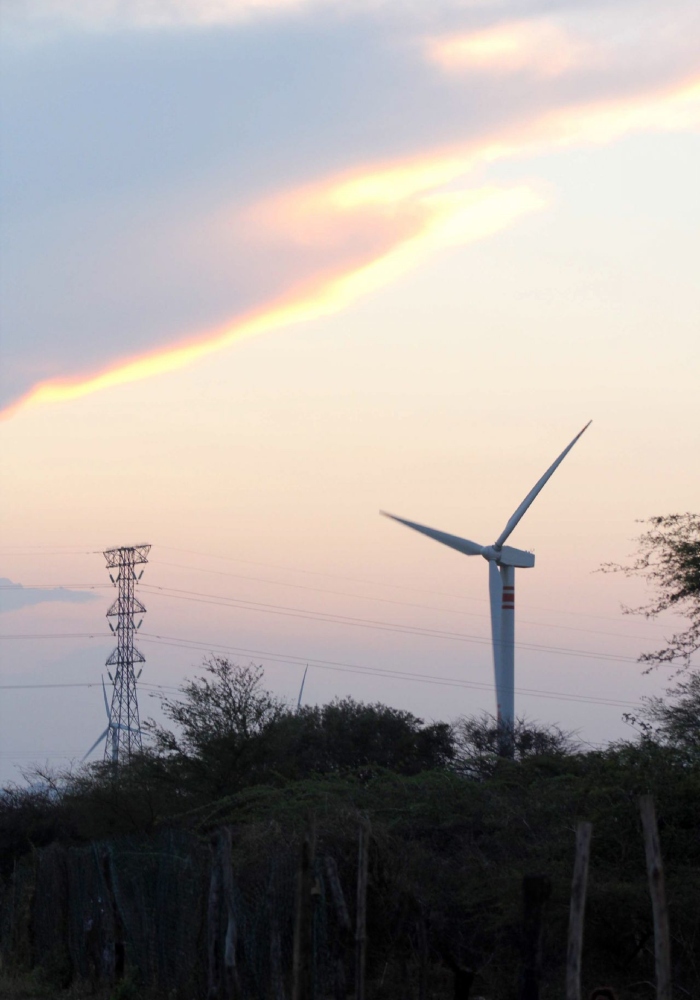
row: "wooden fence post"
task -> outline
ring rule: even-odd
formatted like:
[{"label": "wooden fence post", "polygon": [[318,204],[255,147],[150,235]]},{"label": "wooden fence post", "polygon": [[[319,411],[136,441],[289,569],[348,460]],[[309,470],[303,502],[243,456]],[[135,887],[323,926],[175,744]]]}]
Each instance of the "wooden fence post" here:
[{"label": "wooden fence post", "polygon": [[653,796],[648,795],[640,797],[640,810],[644,836],[646,860],[652,906],[654,931],[656,994],[657,1000],[672,1000],[670,940],[669,922],[659,837]]},{"label": "wooden fence post", "polygon": [[577,827],[576,836],[576,851],[572,884],[567,954],[566,981],[566,1000],[581,1000],[581,966],[583,942],[584,919],[590,846],[592,831],[592,823],[580,822]]},{"label": "wooden fence post", "polygon": [[337,921],[343,931],[351,931],[351,926],[350,917],[338,873],[337,865],[334,858],[330,855],[325,855],[325,868],[332,899],[333,899]]},{"label": "wooden fence post", "polygon": [[428,1000],[429,976],[429,954],[427,924],[425,913],[421,910],[416,924],[417,936],[418,970],[417,996],[419,1000]]},{"label": "wooden fence post", "polygon": [[548,877],[541,875],[532,875],[523,877],[523,970],[520,993],[520,1000],[539,1000],[539,988],[542,968],[542,930],[544,906],[551,893],[551,882]]},{"label": "wooden fence post", "polygon": [[356,948],[355,977],[355,1000],[365,1000],[366,944],[366,904],[367,898],[368,864],[370,829],[367,821],[363,821],[360,826],[359,839],[356,922],[356,932],[355,936]]},{"label": "wooden fence post", "polygon": [[238,971],[236,962],[237,942],[238,937],[234,898],[234,887],[232,861],[232,841],[230,828],[224,826],[219,832],[219,861],[221,869],[222,892],[226,921],[226,928],[223,952],[223,972],[225,997],[229,998],[238,997],[239,993]]},{"label": "wooden fence post", "polygon": [[316,836],[315,817],[311,816],[302,844],[301,855],[298,873],[296,909],[294,932],[292,1000],[312,1000],[313,992],[313,909],[312,891]]},{"label": "wooden fence post", "polygon": [[220,981],[219,940],[221,876],[219,855],[212,844],[211,855],[211,870],[207,911],[207,941],[208,963],[208,977],[207,1000],[217,1000],[220,996]]},{"label": "wooden fence post", "polygon": [[352,925],[335,860],[331,855],[325,855],[325,873],[335,911],[336,925],[335,933],[331,935],[331,948],[335,971],[333,995],[339,1000],[344,1000],[347,995],[348,970],[352,967],[353,943]]}]

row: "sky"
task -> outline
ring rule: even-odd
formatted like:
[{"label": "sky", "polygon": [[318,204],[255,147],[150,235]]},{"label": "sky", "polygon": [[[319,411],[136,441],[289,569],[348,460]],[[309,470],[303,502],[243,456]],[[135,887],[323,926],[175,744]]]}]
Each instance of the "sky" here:
[{"label": "sky", "polygon": [[602,562],[627,560],[645,516],[697,509],[700,208],[700,10],[689,0],[591,3],[381,0],[13,0],[2,21],[0,316],[1,328],[0,781],[20,780],[19,767],[79,759],[105,725],[100,681],[111,647],[105,613],[114,596],[101,552],[112,545],[152,544],[139,594],[145,606],[141,715],[158,715],[157,691],[171,693],[212,652],[264,665],[267,685],[294,702],[306,662],[309,703],[343,696],[384,701],[432,720],[493,710],[486,567],[377,516],[380,509],[488,544],[552,460],[590,418],[594,421],[509,540],[536,553],[536,567],[517,574],[516,708],[527,717],[573,729],[594,746],[630,733],[621,715],[668,683],[662,674],[644,676],[636,658],[682,621],[650,622],[621,612],[647,598],[642,582],[596,572]]}]

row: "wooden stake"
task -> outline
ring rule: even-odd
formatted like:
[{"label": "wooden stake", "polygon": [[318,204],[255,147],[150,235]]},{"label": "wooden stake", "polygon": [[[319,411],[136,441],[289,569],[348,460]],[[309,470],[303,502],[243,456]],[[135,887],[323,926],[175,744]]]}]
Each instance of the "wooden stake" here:
[{"label": "wooden stake", "polygon": [[544,906],[551,893],[551,882],[548,877],[541,875],[532,875],[523,877],[523,972],[520,991],[520,1000],[539,1000],[539,987],[542,968],[542,930]]},{"label": "wooden stake", "polygon": [[313,992],[313,922],[312,893],[316,835],[315,824],[315,817],[312,816],[302,844],[300,863],[298,873],[296,911],[294,934],[292,1000],[312,1000]]},{"label": "wooden stake", "polygon": [[644,837],[647,868],[652,905],[654,930],[656,991],[657,1000],[672,1000],[670,937],[669,922],[658,828],[653,797],[649,795],[640,797],[640,808]]},{"label": "wooden stake", "polygon": [[566,986],[566,1000],[581,1000],[581,972],[585,908],[592,823],[580,822],[577,827],[576,836],[576,851],[572,884],[567,955]]},{"label": "wooden stake", "polygon": [[325,860],[325,867],[332,898],[334,903],[338,922],[343,931],[351,931],[351,926],[350,918],[338,873],[337,865],[334,858],[330,855],[326,855]]},{"label": "wooden stake", "polygon": [[330,953],[334,970],[333,984],[330,994],[338,1000],[344,1000],[347,996],[347,972],[352,966],[354,938],[352,925],[335,860],[330,854],[324,858],[326,879],[334,906],[336,919],[336,927],[329,940]]},{"label": "wooden stake", "polygon": [[211,856],[212,863],[208,901],[207,928],[208,972],[208,979],[207,1000],[216,1000],[220,997],[219,946],[219,929],[221,876],[218,852],[212,849]]},{"label": "wooden stake", "polygon": [[428,996],[428,960],[429,956],[428,947],[428,939],[425,915],[421,913],[417,922],[418,979],[418,1000],[427,1000]]},{"label": "wooden stake", "polygon": [[219,861],[221,869],[222,887],[222,894],[226,917],[226,928],[223,952],[224,995],[228,998],[239,997],[238,971],[236,963],[237,939],[237,928],[234,898],[234,886],[232,862],[232,841],[230,828],[224,827],[219,832]]},{"label": "wooden stake", "polygon": [[368,870],[369,836],[370,832],[368,823],[364,822],[360,825],[359,838],[358,871],[357,890],[356,927],[355,941],[356,945],[355,978],[355,1000],[365,1000],[366,942],[366,911]]}]

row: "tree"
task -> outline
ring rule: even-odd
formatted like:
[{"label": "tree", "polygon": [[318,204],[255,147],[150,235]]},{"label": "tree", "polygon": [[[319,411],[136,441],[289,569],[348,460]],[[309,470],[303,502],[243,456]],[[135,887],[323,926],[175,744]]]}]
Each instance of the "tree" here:
[{"label": "tree", "polygon": [[380,703],[368,704],[346,697],[321,706],[306,706],[299,711],[285,713],[269,727],[267,737],[270,766],[286,777],[297,779],[312,775],[364,771],[380,768],[403,774],[413,774],[442,768],[452,758],[452,744],[449,726],[445,723],[425,723],[410,712],[393,708]]},{"label": "tree", "polygon": [[656,589],[656,596],[649,604],[634,608],[625,608],[626,612],[653,618],[668,610],[684,615],[690,622],[689,627],[674,634],[661,649],[643,654],[639,659],[651,667],[663,664],[681,664],[681,669],[689,669],[691,656],[700,648],[700,515],[685,513],[651,517],[645,523],[651,527],[639,536],[636,559],[629,565],[605,564],[601,567],[603,572],[621,572],[628,576],[642,576]]},{"label": "tree", "polygon": [[174,725],[173,729],[149,720],[143,725],[152,738],[152,748],[139,763],[153,779],[198,799],[221,796],[255,785],[302,779],[316,775],[386,769],[407,775],[443,767],[452,755],[450,727],[444,723],[427,723],[408,712],[378,704],[363,704],[347,698],[294,711],[262,687],[262,667],[240,667],[221,657],[212,657],[204,662],[205,674],[183,684],[178,698],[160,697],[164,714]]},{"label": "tree", "polygon": [[700,673],[694,671],[666,692],[670,702],[658,697],[644,699],[643,709],[635,716],[629,713],[625,715],[627,721],[638,728],[644,738],[680,751],[695,762],[700,761]]},{"label": "tree", "polygon": [[[493,716],[484,713],[482,716],[464,716],[452,724],[452,740],[454,748],[453,769],[466,776],[481,779],[489,778],[503,759],[502,748],[502,728]],[[512,760],[519,762],[536,757],[560,757],[575,753],[578,748],[573,736],[556,726],[544,727],[519,717],[514,724],[512,738]]]},{"label": "tree", "polygon": [[198,756],[213,743],[245,744],[258,736],[285,711],[285,703],[262,688],[263,667],[252,664],[244,667],[234,664],[225,657],[212,656],[204,660],[205,675],[186,682],[180,688],[181,698],[161,697],[161,707],[166,717],[177,726],[179,733],[175,733],[149,719],[143,726],[151,737],[157,753],[168,755]]}]

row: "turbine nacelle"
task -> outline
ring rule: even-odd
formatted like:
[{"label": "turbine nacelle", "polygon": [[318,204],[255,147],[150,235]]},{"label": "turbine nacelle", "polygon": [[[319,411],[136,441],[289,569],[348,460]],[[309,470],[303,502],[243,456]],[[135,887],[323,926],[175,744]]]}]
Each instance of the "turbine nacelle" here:
[{"label": "turbine nacelle", "polygon": [[481,554],[487,561],[492,561],[499,565],[521,568],[530,568],[534,567],[535,561],[535,557],[534,553],[523,550],[510,546],[502,546],[498,548],[494,545],[484,547]]},{"label": "turbine nacelle", "polygon": [[483,546],[471,540],[439,531],[409,520],[381,511],[383,515],[409,527],[449,547],[469,556],[480,555],[488,561],[503,566],[511,566],[521,568],[532,568],[535,563],[535,557],[533,553],[510,546],[494,544],[489,546]]}]

